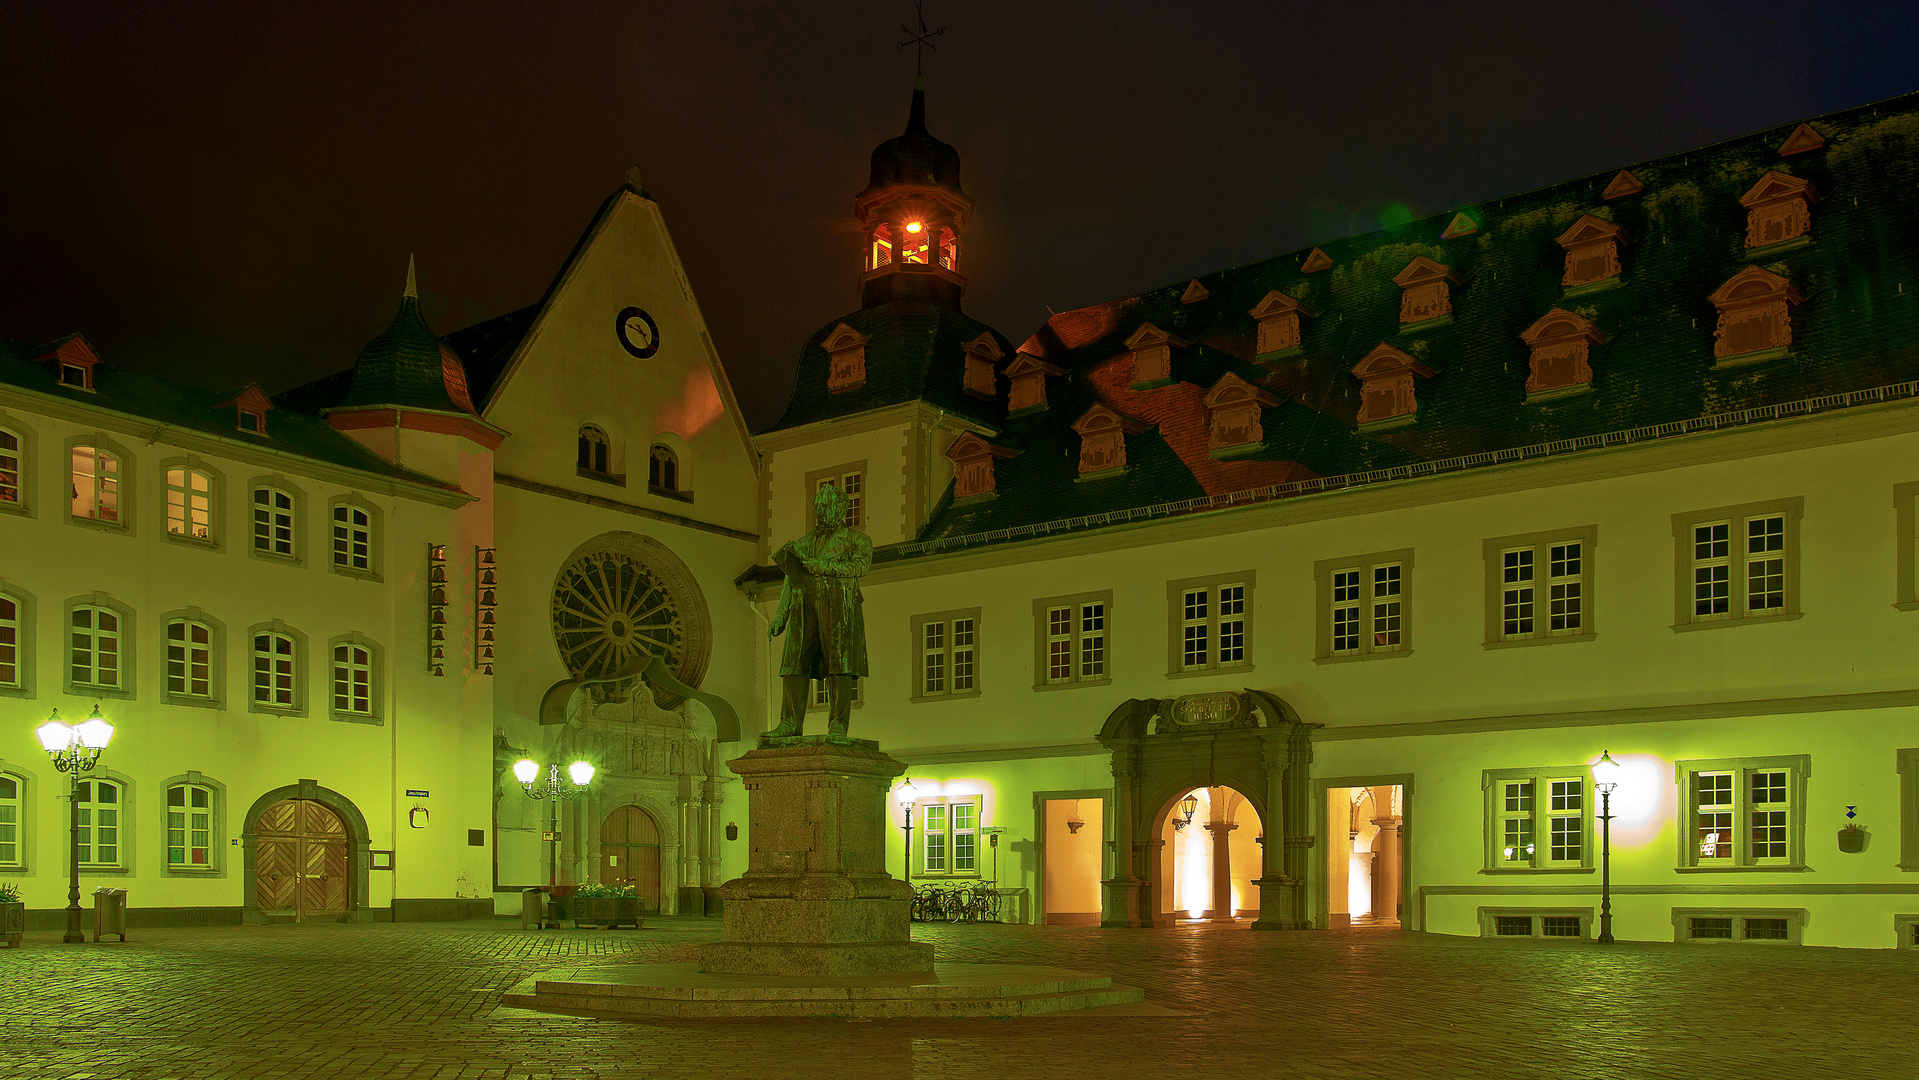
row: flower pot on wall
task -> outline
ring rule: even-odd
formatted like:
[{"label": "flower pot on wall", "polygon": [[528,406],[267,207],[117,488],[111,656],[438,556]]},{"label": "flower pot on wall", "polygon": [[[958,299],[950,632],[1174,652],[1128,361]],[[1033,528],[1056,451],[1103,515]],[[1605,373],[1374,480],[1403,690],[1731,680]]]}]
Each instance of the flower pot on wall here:
[{"label": "flower pot on wall", "polygon": [[1857,825],[1848,825],[1838,831],[1838,846],[1840,851],[1846,853],[1858,853],[1863,851],[1866,847],[1869,835],[1866,830]]}]

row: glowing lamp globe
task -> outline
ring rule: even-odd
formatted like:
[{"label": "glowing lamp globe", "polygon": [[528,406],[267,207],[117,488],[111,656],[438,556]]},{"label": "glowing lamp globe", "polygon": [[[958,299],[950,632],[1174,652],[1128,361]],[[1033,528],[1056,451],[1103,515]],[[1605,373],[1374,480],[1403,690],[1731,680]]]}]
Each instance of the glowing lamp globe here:
[{"label": "glowing lamp globe", "polygon": [[101,715],[97,704],[93,714],[74,727],[74,734],[85,748],[96,751],[105,749],[110,742],[114,732],[114,726]]},{"label": "glowing lamp globe", "polygon": [[1624,771],[1624,767],[1609,757],[1609,752],[1602,752],[1602,758],[1591,767],[1596,786],[1603,792],[1609,792],[1615,789]]},{"label": "glowing lamp globe", "polygon": [[1181,801],[1181,809],[1186,820],[1190,821],[1196,811],[1198,803],[1197,799],[1195,795],[1189,794]]},{"label": "glowing lamp globe", "polygon": [[523,784],[531,784],[538,777],[539,765],[531,759],[522,759],[513,763],[512,770],[517,780]]},{"label": "glowing lamp globe", "polygon": [[895,796],[898,803],[902,808],[910,808],[915,802],[917,793],[912,782],[909,780],[902,783],[896,791]]},{"label": "glowing lamp globe", "polygon": [[576,761],[568,767],[569,775],[576,786],[585,787],[590,783],[595,773],[594,765],[584,761]]},{"label": "glowing lamp globe", "polygon": [[908,233],[916,234],[922,231],[923,227],[922,223],[916,221],[908,223],[905,228]]},{"label": "glowing lamp globe", "polygon": [[76,737],[74,729],[59,717],[56,709],[49,719],[36,729],[36,734],[45,750],[50,753],[58,753],[64,751],[72,744]]}]

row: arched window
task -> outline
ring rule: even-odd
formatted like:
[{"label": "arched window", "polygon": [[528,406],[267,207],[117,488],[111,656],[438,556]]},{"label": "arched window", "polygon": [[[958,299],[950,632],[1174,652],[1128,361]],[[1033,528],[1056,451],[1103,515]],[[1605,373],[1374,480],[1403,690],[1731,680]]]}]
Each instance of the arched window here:
[{"label": "arched window", "polygon": [[12,596],[0,592],[0,688],[24,689],[24,668],[21,648],[23,633],[23,616],[22,605]]},{"label": "arched window", "polygon": [[71,682],[77,687],[119,689],[123,687],[121,664],[121,617],[115,610],[95,605],[78,605],[71,610],[70,658]]},{"label": "arched window", "polygon": [[15,868],[23,864],[23,841],[22,834],[24,801],[22,796],[24,785],[19,777],[0,772],[0,867]]},{"label": "arched window", "polygon": [[580,427],[578,439],[578,468],[583,471],[610,476],[610,441],[605,431],[595,425],[589,424]]},{"label": "arched window", "polygon": [[373,647],[363,640],[341,640],[332,645],[331,677],[334,713],[349,718],[369,718],[378,714],[377,680],[378,658]]},{"label": "arched window", "polygon": [[187,468],[169,468],[166,473],[166,523],[169,534],[204,541],[212,541],[211,521],[212,478],[203,471]]},{"label": "arched window", "polygon": [[253,547],[255,552],[290,559],[296,557],[296,498],[289,492],[276,487],[263,485],[253,488]]},{"label": "arched window", "polygon": [[183,783],[172,785],[167,792],[167,867],[171,870],[212,870],[214,791],[205,785]]},{"label": "arched window", "polygon": [[332,565],[335,570],[355,575],[373,575],[378,573],[375,550],[377,514],[374,510],[355,501],[335,500],[331,508]]},{"label": "arched window", "polygon": [[82,444],[71,447],[71,513],[72,517],[116,524],[121,523],[121,463],[118,458],[96,446]]},{"label": "arched window", "polygon": [[650,488],[668,492],[675,492],[679,491],[678,474],[678,458],[670,448],[662,444],[655,444],[650,448],[648,482]]},{"label": "arched window", "polygon": [[21,484],[21,451],[22,441],[17,433],[0,427],[0,506],[19,508],[24,502]]},{"label": "arched window", "polygon": [[287,634],[269,630],[256,631],[253,638],[253,701],[256,707],[273,710],[294,710],[298,708],[297,665],[298,650],[294,638]]},{"label": "arched window", "polygon": [[77,843],[80,866],[117,867],[121,865],[121,838],[124,789],[117,781],[103,779],[82,780],[78,785],[78,816]]},{"label": "arched window", "polygon": [[214,628],[201,620],[181,618],[169,621],[167,628],[167,694],[174,696],[209,699],[213,696],[213,655],[215,636]]}]

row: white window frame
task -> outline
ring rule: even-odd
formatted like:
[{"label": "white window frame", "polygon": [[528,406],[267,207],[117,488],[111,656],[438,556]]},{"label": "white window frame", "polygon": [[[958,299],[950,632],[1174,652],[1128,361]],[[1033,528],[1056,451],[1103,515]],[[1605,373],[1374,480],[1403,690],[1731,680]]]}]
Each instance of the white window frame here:
[{"label": "white window frame", "polygon": [[304,635],[278,620],[248,629],[248,689],[249,711],[285,715],[303,715],[306,710],[306,643]]},{"label": "white window frame", "polygon": [[804,517],[809,530],[818,525],[813,502],[819,490],[827,483],[835,483],[847,497],[849,505],[845,524],[851,528],[865,528],[867,521],[865,496],[866,492],[865,480],[869,469],[865,460],[807,473],[803,493],[805,502]]},{"label": "white window frame", "polygon": [[[218,476],[205,468],[183,463],[169,463],[163,467],[165,526],[167,535],[176,540],[211,546],[217,545],[216,512],[219,483]],[[194,480],[204,481],[204,488],[195,489]]]},{"label": "white window frame", "polygon": [[30,647],[32,634],[31,611],[27,601],[11,589],[0,589],[0,692],[24,693],[30,689],[32,672]]},{"label": "white window frame", "polygon": [[[74,691],[82,693],[100,692],[129,693],[133,685],[133,670],[129,662],[132,633],[126,613],[118,607],[89,600],[68,605],[66,662],[67,682]],[[103,681],[98,678],[108,666],[101,663],[103,651],[113,654],[112,681]],[[76,643],[83,630],[88,643],[84,650]],[[113,618],[113,626],[108,628],[101,626],[102,616]],[[84,612],[88,623],[83,628],[77,620]],[[102,641],[111,641],[111,650],[101,650]]]},{"label": "white window frame", "polygon": [[[1803,516],[1803,496],[1786,499],[1724,507],[1673,515],[1672,526],[1675,545],[1675,632],[1780,621],[1800,618],[1800,523]],[[1753,605],[1754,585],[1762,580],[1777,589],[1777,603]],[[1709,588],[1722,579],[1725,586],[1724,610],[1709,610],[1718,606]],[[1776,530],[1767,528],[1776,518]],[[1773,596],[1771,587],[1762,595]],[[1723,530],[1723,537],[1710,530]]]},{"label": "white window frame", "polygon": [[[170,703],[217,707],[223,695],[223,629],[218,622],[197,611],[188,611],[164,617],[165,662],[163,696]],[[204,631],[204,641],[194,640],[194,630]],[[201,645],[199,658],[195,657],[195,645]],[[201,669],[201,678],[196,680],[195,668]],[[202,689],[194,689],[196,681],[204,685]]]},{"label": "white window frame", "polygon": [[[1594,921],[1594,909],[1568,907],[1556,908],[1480,907],[1477,912],[1481,937],[1506,940],[1518,939],[1561,940],[1590,938]],[[1545,933],[1547,919],[1576,920],[1578,932],[1574,934]],[[1507,919],[1526,919],[1528,934],[1504,934],[1499,932],[1499,923]]]},{"label": "white window frame", "polygon": [[911,655],[914,666],[910,684],[914,701],[946,700],[979,696],[980,690],[980,608],[968,608],[915,616],[911,621]]},{"label": "white window frame", "polygon": [[0,786],[0,870],[23,871],[27,865],[28,834],[29,786],[26,776],[9,770],[0,770],[0,785],[12,785],[13,795],[7,795],[4,786]]},{"label": "white window frame", "polygon": [[1111,590],[1038,599],[1033,602],[1035,653],[1034,661],[1035,689],[1060,689],[1078,686],[1108,685],[1112,680],[1112,619],[1113,603]]},{"label": "white window frame", "polygon": [[[383,676],[383,652],[377,644],[357,634],[335,638],[328,643],[328,689],[330,709],[334,719],[351,722],[379,724],[382,714]],[[364,707],[359,700],[360,695],[352,693],[356,675],[364,675],[366,686]],[[343,695],[343,687],[350,692]],[[344,695],[346,706],[341,706]]]},{"label": "white window frame", "polygon": [[[67,509],[70,522],[100,528],[127,530],[131,520],[131,491],[132,461],[124,451],[101,438],[81,438],[69,442],[67,471],[70,494]],[[90,462],[82,473],[82,458]],[[87,494],[82,495],[83,483]]]},{"label": "white window frame", "polygon": [[[79,799],[78,846],[82,857],[78,860],[81,870],[124,869],[127,865],[128,842],[127,817],[130,804],[128,784],[116,777],[92,775],[81,777],[79,783],[86,798]],[[99,799],[103,784],[113,786],[116,797],[111,801]],[[100,843],[102,830],[111,830],[111,844]],[[113,858],[99,859],[100,848],[111,848]],[[101,821],[101,814],[112,814],[110,821]]]},{"label": "white window frame", "polygon": [[302,495],[295,488],[271,481],[257,481],[249,486],[248,512],[250,525],[249,550],[256,557],[275,561],[299,563],[303,554],[301,541]]},{"label": "white window frame", "polygon": [[1494,649],[1586,641],[1596,638],[1593,601],[1597,526],[1584,527],[1492,538],[1481,543],[1486,570],[1486,621],[1484,647]]},{"label": "white window frame", "polygon": [[1409,548],[1315,562],[1317,622],[1316,663],[1327,663],[1411,655],[1412,650],[1414,550]]},{"label": "white window frame", "polygon": [[[915,852],[916,876],[942,878],[979,878],[983,876],[984,851],[980,842],[986,834],[982,826],[984,796],[978,795],[928,797],[915,801]],[[971,847],[971,867],[960,868],[961,851],[968,843]],[[970,821],[970,827],[958,824],[962,818]]]},{"label": "white window frame", "polygon": [[1252,617],[1257,572],[1249,569],[1238,573],[1177,580],[1166,583],[1169,621],[1168,677],[1182,677],[1248,669],[1254,666],[1251,649]]},{"label": "white window frame", "polygon": [[[329,502],[327,515],[328,559],[330,570],[344,576],[378,580],[381,573],[381,538],[382,514],[378,508],[356,496],[334,498]],[[355,520],[356,515],[364,516],[362,523]]]},{"label": "white window frame", "polygon": [[10,423],[0,424],[0,511],[15,512],[28,512],[31,506],[28,490],[32,475],[31,441],[28,435]]},{"label": "white window frame", "polygon": [[[1595,856],[1595,803],[1597,797],[1587,767],[1578,765],[1548,768],[1531,767],[1484,770],[1481,777],[1485,800],[1485,857],[1483,867],[1485,873],[1591,872]],[[1563,837],[1577,838],[1578,852],[1568,854],[1557,840]]]},{"label": "white window frame", "polygon": [[[219,835],[217,829],[218,791],[203,783],[177,782],[167,786],[165,790],[166,805],[165,830],[166,853],[164,866],[170,874],[215,874],[220,870],[217,864]],[[195,849],[204,852],[205,862],[198,864],[184,859],[177,863],[173,856],[176,848],[184,855]],[[204,797],[204,802],[196,803],[193,799],[196,794]],[[181,796],[182,802],[175,804],[176,793]],[[202,841],[197,846],[192,841],[196,838]],[[205,813],[195,815],[196,809]]]},{"label": "white window frame", "polygon": [[[1808,754],[1767,757],[1684,760],[1675,763],[1675,781],[1679,791],[1679,868],[1680,872],[1799,871],[1805,868],[1805,786],[1810,770]],[[1705,813],[1725,816],[1730,837],[1710,844],[1715,853],[1723,846],[1729,853],[1706,856]],[[1784,843],[1785,854],[1755,850],[1755,829],[1762,826],[1768,830],[1767,845]],[[1724,801],[1701,802],[1709,787],[1716,792],[1718,778],[1725,778],[1728,793]],[[1784,773],[1784,784],[1760,783],[1760,779]],[[1779,795],[1783,799],[1759,798],[1763,795]],[[1756,815],[1768,815],[1762,823]]]}]

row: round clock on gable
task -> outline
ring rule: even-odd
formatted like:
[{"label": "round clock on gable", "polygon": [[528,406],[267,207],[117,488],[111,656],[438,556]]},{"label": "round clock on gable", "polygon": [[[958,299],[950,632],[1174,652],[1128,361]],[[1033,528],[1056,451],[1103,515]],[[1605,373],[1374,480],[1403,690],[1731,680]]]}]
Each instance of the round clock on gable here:
[{"label": "round clock on gable", "polygon": [[[551,624],[556,646],[569,673],[574,679],[603,679],[661,656],[681,681],[698,688],[707,666],[711,645],[711,623],[702,592],[690,569],[659,541],[629,532],[610,532],[581,544],[560,567],[552,591]],[[664,708],[675,708],[682,698],[655,690],[655,700]]]},{"label": "round clock on gable", "polygon": [[654,355],[659,347],[660,337],[657,325],[652,317],[644,310],[638,307],[627,307],[618,314],[616,322],[616,334],[623,348],[636,358],[645,359]]}]

